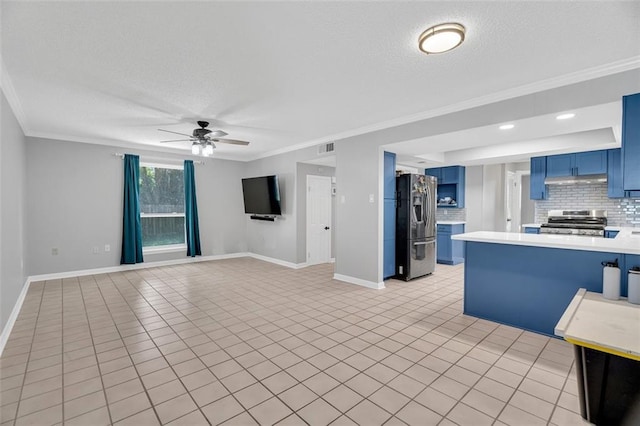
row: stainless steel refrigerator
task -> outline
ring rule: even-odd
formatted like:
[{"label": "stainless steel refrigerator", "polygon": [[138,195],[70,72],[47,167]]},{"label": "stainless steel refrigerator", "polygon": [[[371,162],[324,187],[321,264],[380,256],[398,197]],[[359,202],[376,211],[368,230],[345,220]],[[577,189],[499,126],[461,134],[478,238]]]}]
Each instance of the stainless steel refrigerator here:
[{"label": "stainless steel refrigerator", "polygon": [[396,278],[408,280],[433,273],[436,261],[436,191],[437,181],[436,177],[413,174],[403,174],[396,178],[397,203],[396,208]]}]

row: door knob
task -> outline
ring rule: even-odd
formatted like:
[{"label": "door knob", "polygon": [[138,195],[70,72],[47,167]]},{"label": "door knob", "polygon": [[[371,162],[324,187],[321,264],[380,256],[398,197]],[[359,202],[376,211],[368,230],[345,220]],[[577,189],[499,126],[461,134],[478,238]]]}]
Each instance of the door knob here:
[{"label": "door knob", "polygon": [[331,228],[327,226],[324,227],[325,230],[329,230]]}]

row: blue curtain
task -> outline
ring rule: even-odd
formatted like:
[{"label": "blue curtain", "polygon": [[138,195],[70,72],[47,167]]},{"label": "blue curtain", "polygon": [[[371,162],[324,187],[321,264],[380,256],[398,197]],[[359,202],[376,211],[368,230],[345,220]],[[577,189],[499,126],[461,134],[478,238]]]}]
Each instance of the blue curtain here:
[{"label": "blue curtain", "polygon": [[193,161],[185,159],[184,164],[185,205],[185,221],[187,245],[187,256],[195,257],[197,255],[201,255],[201,249],[199,233],[198,215],[197,208],[196,191],[194,169]]},{"label": "blue curtain", "polygon": [[133,264],[143,262],[142,231],[140,215],[139,194],[139,156],[126,154],[124,157],[124,192],[123,215],[123,226],[122,245],[121,264]]}]

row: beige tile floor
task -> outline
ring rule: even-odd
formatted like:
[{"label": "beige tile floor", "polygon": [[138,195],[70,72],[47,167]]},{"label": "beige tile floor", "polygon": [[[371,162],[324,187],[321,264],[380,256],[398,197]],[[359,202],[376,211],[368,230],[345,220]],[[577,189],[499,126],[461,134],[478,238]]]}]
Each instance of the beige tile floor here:
[{"label": "beige tile floor", "polygon": [[0,362],[1,425],[70,425],[235,424],[385,425],[581,424],[571,348],[562,341],[462,315],[462,266],[438,266],[434,275],[409,282],[389,280],[385,290],[372,290],[331,280],[334,265],[319,265],[295,271],[253,259],[243,258],[32,283]]}]

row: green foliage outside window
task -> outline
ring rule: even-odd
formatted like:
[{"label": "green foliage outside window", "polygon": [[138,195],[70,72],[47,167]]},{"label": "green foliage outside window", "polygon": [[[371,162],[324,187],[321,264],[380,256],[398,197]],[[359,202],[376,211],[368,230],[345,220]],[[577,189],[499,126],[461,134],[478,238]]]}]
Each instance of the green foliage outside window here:
[{"label": "green foliage outside window", "polygon": [[175,169],[147,166],[140,166],[140,200],[143,247],[159,246],[185,243],[184,194],[184,174],[182,169]]}]

